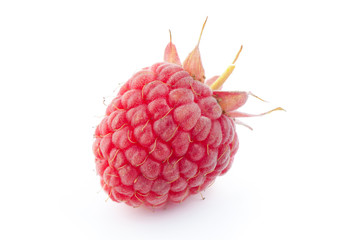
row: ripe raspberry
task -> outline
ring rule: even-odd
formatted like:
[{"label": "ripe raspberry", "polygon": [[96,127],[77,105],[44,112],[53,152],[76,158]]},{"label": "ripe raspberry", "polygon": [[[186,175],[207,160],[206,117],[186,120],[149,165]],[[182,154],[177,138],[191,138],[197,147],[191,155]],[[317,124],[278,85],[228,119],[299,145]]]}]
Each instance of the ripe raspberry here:
[{"label": "ripe raspberry", "polygon": [[97,171],[101,178],[101,184],[112,200],[118,202],[124,202],[129,205],[135,207],[142,205],[154,207],[161,207],[169,201],[179,203],[191,195],[204,190],[213,183],[216,177],[226,173],[231,167],[239,143],[235,128],[235,117],[252,116],[247,114],[234,111],[246,102],[248,93],[242,92],[231,92],[211,91],[218,88],[226,79],[226,72],[219,78],[215,77],[207,81],[209,85],[203,83],[204,75],[198,45],[187,58],[182,67],[174,45],[170,41],[165,52],[165,62],[157,63],[134,74],[121,88],[118,94],[108,106],[106,111],[106,115],[96,129],[95,134],[96,139],[93,146]]}]

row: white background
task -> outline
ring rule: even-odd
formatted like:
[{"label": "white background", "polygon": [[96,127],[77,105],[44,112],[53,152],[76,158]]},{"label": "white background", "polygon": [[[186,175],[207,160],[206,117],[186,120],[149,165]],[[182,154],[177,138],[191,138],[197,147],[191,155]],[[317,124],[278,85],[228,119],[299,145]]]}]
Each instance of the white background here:
[{"label": "white background", "polygon": [[[340,8],[337,1],[212,1],[40,1],[5,1],[0,2],[0,102],[1,106],[0,215],[0,239],[196,239],[341,239],[341,208],[340,99],[341,63]],[[169,40],[168,29],[172,29],[173,39],[182,60],[195,47],[205,16],[209,16],[200,47],[207,76],[221,74],[233,59],[241,44],[245,47],[224,90],[250,90],[270,102],[266,103],[251,98],[243,110],[252,113],[259,113],[280,105],[288,111],[245,120],[255,131],[239,126],[240,147],[231,170],[204,193],[204,202],[198,194],[181,204],[156,212],[141,208],[136,209],[109,201],[101,189],[95,169],[92,147],[94,128],[104,114],[103,97],[112,97],[117,86],[141,68],[162,60],[164,48]]]}]

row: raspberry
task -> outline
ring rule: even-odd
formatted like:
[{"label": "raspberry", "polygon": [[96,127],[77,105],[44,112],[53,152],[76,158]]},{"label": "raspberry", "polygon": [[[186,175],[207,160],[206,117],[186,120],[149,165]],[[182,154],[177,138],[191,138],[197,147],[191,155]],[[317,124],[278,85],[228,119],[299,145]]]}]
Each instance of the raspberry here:
[{"label": "raspberry", "polygon": [[135,207],[142,205],[152,207],[160,207],[170,202],[180,203],[190,196],[204,190],[212,184],[217,176],[225,174],[230,168],[239,145],[235,124],[240,122],[234,118],[254,116],[234,111],[245,103],[247,98],[252,93],[240,92],[231,92],[211,91],[218,89],[231,73],[234,67],[234,62],[221,77],[215,77],[204,82],[204,72],[201,62],[198,44],[181,66],[175,47],[171,41],[166,48],[165,55],[165,62],[157,63],[134,74],[121,88],[118,94],[108,106],[106,111],[106,115],[96,129],[93,147],[97,172],[100,176],[102,186],[112,200],[116,202],[124,202],[129,205]]}]

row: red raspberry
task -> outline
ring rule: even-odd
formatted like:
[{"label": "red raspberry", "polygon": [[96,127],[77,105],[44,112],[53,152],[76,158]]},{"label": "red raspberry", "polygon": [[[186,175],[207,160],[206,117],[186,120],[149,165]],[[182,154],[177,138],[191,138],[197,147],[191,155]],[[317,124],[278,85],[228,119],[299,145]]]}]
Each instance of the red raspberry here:
[{"label": "red raspberry", "polygon": [[134,207],[142,205],[154,207],[164,206],[169,201],[179,203],[191,195],[204,190],[213,183],[216,177],[226,173],[230,168],[238,147],[238,139],[235,129],[235,117],[250,115],[233,111],[246,102],[248,93],[242,92],[225,92],[211,91],[218,88],[227,77],[223,75],[219,78],[215,77],[207,81],[211,86],[203,83],[204,75],[198,45],[185,61],[182,68],[174,45],[170,41],[165,52],[165,62],[155,64],[138,72],[122,86],[117,96],[107,107],[106,115],[96,129],[95,134],[96,139],[93,145],[93,150],[96,157],[96,166],[103,187],[113,201],[122,202]]}]

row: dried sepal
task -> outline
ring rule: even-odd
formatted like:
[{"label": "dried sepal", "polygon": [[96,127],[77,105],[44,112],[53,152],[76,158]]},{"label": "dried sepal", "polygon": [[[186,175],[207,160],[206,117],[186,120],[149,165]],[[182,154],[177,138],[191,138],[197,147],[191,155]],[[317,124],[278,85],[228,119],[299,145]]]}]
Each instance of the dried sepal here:
[{"label": "dried sepal", "polygon": [[253,130],[254,129],[250,126],[246,124],[238,119],[234,119],[232,120],[236,123],[235,124],[241,125],[249,129],[249,130]]},{"label": "dried sepal", "polygon": [[194,80],[197,80],[201,82],[204,82],[205,78],[205,72],[202,63],[200,53],[198,46],[196,46],[194,50],[190,53],[184,62],[183,65],[184,70],[185,70],[192,76]]},{"label": "dried sepal", "polygon": [[198,42],[193,51],[188,55],[183,64],[183,68],[196,80],[203,82],[205,81],[205,73],[201,59],[200,51],[199,50],[199,46],[201,38],[205,25],[207,21],[207,18],[206,18],[201,31]]},{"label": "dried sepal", "polygon": [[250,95],[246,92],[240,92],[234,91],[236,92],[228,91],[215,91],[214,90],[213,95],[217,100],[217,101],[221,107],[224,112],[228,112],[236,110],[245,104],[248,98],[248,95]]},{"label": "dried sepal", "polygon": [[236,111],[228,112],[225,113],[228,117],[233,118],[250,117],[262,116],[270,113],[274,111],[276,111],[280,110],[284,111],[286,110],[280,107],[278,107],[276,108],[271,110],[263,113],[257,114],[250,114]]},{"label": "dried sepal", "polygon": [[237,91],[213,91],[213,95],[217,100],[221,107],[224,112],[227,112],[236,110],[245,104],[247,100],[249,95],[250,95],[260,100],[265,102],[266,101],[251,92]]},{"label": "dried sepal", "polygon": [[170,37],[170,41],[166,47],[165,49],[164,56],[164,61],[167,62],[176,64],[181,66],[181,62],[177,52],[176,46],[172,43],[172,37],[171,32],[169,29]]}]

